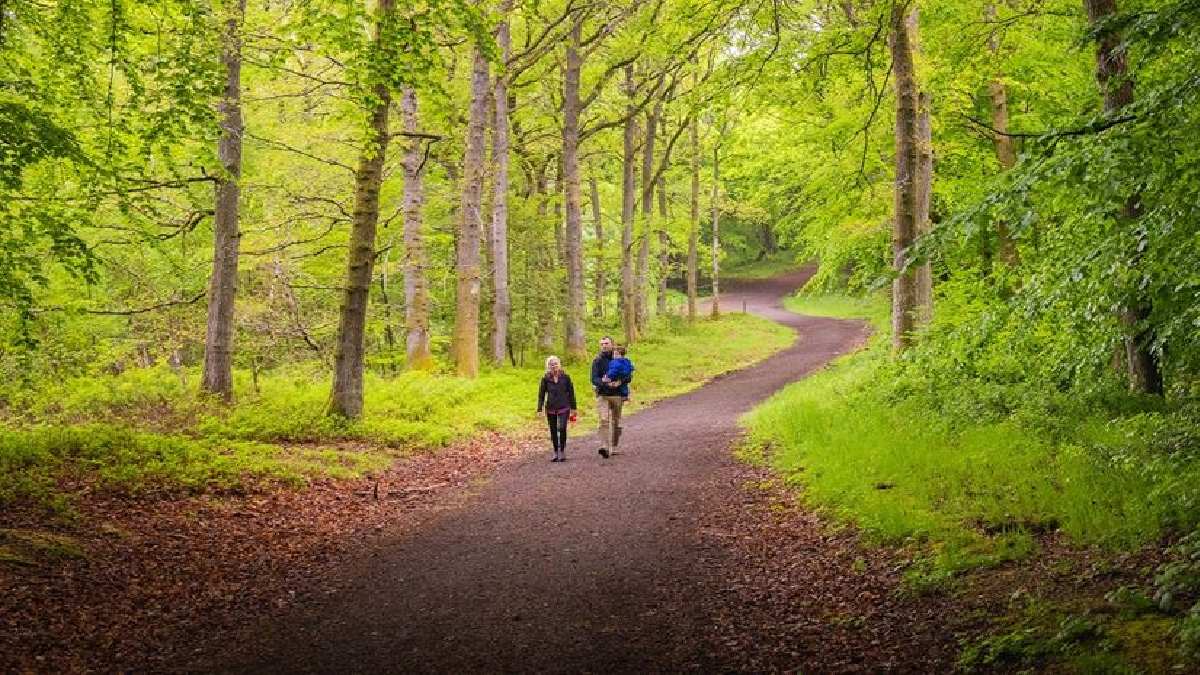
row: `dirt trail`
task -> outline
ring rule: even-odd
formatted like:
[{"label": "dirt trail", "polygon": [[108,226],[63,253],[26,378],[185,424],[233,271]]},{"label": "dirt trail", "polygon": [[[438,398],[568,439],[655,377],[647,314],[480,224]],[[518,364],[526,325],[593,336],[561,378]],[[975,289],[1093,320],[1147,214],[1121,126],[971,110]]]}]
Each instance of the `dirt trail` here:
[{"label": "dirt trail", "polygon": [[622,453],[606,461],[597,456],[595,433],[571,438],[565,464],[548,463],[549,453],[506,467],[470,502],[447,510],[415,532],[385,539],[346,574],[343,590],[252,631],[221,657],[222,670],[256,672],[670,671],[713,668],[726,661],[701,640],[711,621],[712,571],[722,568],[721,548],[706,544],[706,515],[742,498],[740,484],[730,480],[730,446],[738,437],[737,417],[774,392],[863,342],[868,329],[860,322],[798,316],[781,309],[780,298],[806,282],[811,269],[773,279],[740,284],[721,296],[724,308],[740,311],[744,299],[748,310],[797,329],[799,336],[795,345],[748,369],[723,376],[692,393],[659,403],[626,420]]}]

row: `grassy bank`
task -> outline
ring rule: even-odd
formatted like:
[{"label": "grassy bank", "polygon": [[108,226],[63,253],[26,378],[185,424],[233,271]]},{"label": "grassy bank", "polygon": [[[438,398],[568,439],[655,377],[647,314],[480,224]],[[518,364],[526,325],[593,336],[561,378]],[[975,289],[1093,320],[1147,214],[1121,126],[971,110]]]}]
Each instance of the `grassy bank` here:
[{"label": "grassy bank", "polygon": [[1190,463],[1167,463],[1156,443],[1161,420],[1146,414],[1117,419],[1101,413],[1073,420],[1056,420],[1053,432],[1012,419],[971,420],[949,417],[928,406],[922,396],[903,397],[884,384],[891,375],[886,329],[887,308],[883,301],[830,296],[790,298],[786,306],[801,313],[871,319],[879,330],[867,348],[780,392],[744,418],[753,440],[773,448],[772,462],[791,480],[803,486],[809,499],[882,541],[935,542],[941,564],[951,569],[1029,551],[1028,535],[1058,530],[1080,544],[1130,549],[1195,524],[1198,513],[1188,494],[1200,484],[1200,466]]},{"label": "grassy bank", "polygon": [[[1135,573],[1145,584],[1126,593],[1142,599],[1133,612],[1101,597],[1087,610],[1112,613],[1100,627],[1117,634],[1150,619],[1167,624],[1194,651],[1200,644],[1200,605],[1188,608],[1200,589],[1200,544],[1165,551],[1161,548],[1200,523],[1200,461],[1195,460],[1195,431],[1184,412],[1130,406],[1128,410],[1066,408],[1058,414],[1052,404],[1032,405],[1013,415],[956,415],[936,400],[962,395],[954,392],[923,393],[896,381],[912,374],[890,357],[885,300],[827,296],[791,298],[786,304],[793,312],[870,319],[878,330],[868,347],[785,389],[743,418],[750,435],[747,456],[769,462],[791,483],[801,488],[806,501],[830,516],[858,526],[870,542],[909,549],[913,562],[907,573],[910,589],[924,591],[952,586],[958,573],[1036,555],[1044,534],[1112,561],[1133,551],[1157,550],[1163,566]],[[1023,608],[998,622],[995,636],[964,651],[964,666],[981,667],[1072,658],[1071,646],[1054,642],[1058,624],[1037,633],[1023,624]],[[1071,622],[1079,604],[1069,611],[1046,613]],[[1132,641],[1122,647],[1135,656],[1141,648]],[[963,388],[985,386],[964,380]]]},{"label": "grassy bank", "polygon": [[727,280],[748,280],[772,278],[799,268],[801,264],[796,261],[794,253],[790,251],[780,251],[774,254],[758,259],[751,259],[735,261],[729,261],[722,266],[721,277]]},{"label": "grassy bank", "polygon": [[[352,477],[380,469],[404,453],[436,447],[483,432],[542,428],[534,416],[540,368],[490,369],[472,381],[441,372],[367,373],[364,417],[353,423],[325,416],[329,380],[326,368],[317,362],[259,374],[257,381],[247,371],[236,372],[236,405],[225,407],[197,394],[198,372],[161,366],[131,370],[119,375],[96,375],[47,384],[36,390],[4,391],[6,415],[0,428],[0,504],[30,499],[63,510],[69,502],[70,487],[82,480],[121,490],[169,489],[194,491],[238,488],[261,483],[297,485],[319,476]],[[753,316],[732,315],[690,326],[678,319],[665,320],[629,353],[637,365],[634,392],[635,406],[682,393],[721,373],[753,363],[792,343],[792,331]],[[592,416],[587,362],[568,367],[579,394],[583,426]]]}]

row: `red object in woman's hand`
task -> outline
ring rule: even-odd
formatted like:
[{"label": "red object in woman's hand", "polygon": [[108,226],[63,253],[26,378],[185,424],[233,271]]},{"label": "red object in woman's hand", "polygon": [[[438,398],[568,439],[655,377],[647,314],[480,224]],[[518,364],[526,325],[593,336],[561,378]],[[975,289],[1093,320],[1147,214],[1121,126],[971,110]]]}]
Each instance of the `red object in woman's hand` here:
[{"label": "red object in woman's hand", "polygon": [[577,414],[573,412],[570,414],[569,421],[572,422],[576,422],[577,420]]}]

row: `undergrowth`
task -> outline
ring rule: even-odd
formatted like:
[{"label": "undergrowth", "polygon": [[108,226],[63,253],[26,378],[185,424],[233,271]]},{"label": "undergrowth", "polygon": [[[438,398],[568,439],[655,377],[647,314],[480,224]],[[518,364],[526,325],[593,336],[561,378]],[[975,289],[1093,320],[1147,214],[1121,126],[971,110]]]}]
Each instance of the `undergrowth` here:
[{"label": "undergrowth", "polygon": [[[1052,390],[1033,377],[996,377],[999,372],[1016,372],[1021,364],[1006,361],[1002,350],[979,352],[990,363],[956,364],[953,345],[942,354],[929,347],[897,360],[890,355],[886,299],[803,295],[789,299],[786,306],[801,313],[870,319],[878,330],[866,348],[779,392],[744,418],[751,445],[771,449],[770,462],[814,506],[839,519],[856,524],[871,542],[905,547],[915,552],[906,577],[910,591],[945,589],[964,570],[1025,558],[1038,550],[1038,536],[1055,532],[1074,544],[1118,552],[1169,541],[1200,524],[1200,463],[1195,456],[1200,430],[1186,402],[1147,401],[1098,384],[1090,390]],[[1175,615],[1185,617],[1176,634],[1193,654],[1200,642],[1195,598],[1200,597],[1200,545],[1175,554],[1176,562],[1160,571],[1158,592],[1194,598],[1187,603],[1173,601]],[[1015,648],[1063,658],[1071,649],[1039,629],[1037,636],[1017,631],[999,636],[964,656],[975,666],[994,666]]]},{"label": "undergrowth", "polygon": [[[536,394],[542,368],[488,369],[473,381],[442,372],[366,373],[365,412],[361,420],[351,421],[326,415],[329,379],[323,363],[295,365],[257,375],[240,370],[235,373],[236,404],[228,407],[198,394],[198,373],[161,366],[127,371],[119,375],[95,374],[46,384],[37,389],[1,389],[6,416],[0,422],[0,505],[29,499],[61,512],[70,504],[62,485],[72,476],[84,476],[108,489],[135,491],[153,488],[195,491],[236,488],[262,483],[298,485],[318,476],[353,477],[385,468],[398,451],[437,447],[487,431],[541,430],[541,419],[535,419]],[[634,385],[634,405],[642,405],[692,389],[717,374],[753,363],[792,343],[792,331],[754,316],[729,315],[716,322],[706,320],[690,325],[677,317],[667,317],[629,352],[637,367]],[[588,363],[569,366],[585,426],[593,412]]]},{"label": "undergrowth", "polygon": [[[1193,526],[1200,515],[1192,489],[1200,485],[1200,464],[1163,450],[1181,444],[1179,420],[1148,411],[1117,418],[1102,410],[1073,410],[1073,416],[1031,425],[1016,415],[955,415],[931,404],[928,398],[894,384],[905,372],[890,358],[886,331],[879,329],[866,349],[839,360],[831,367],[785,389],[745,418],[753,440],[775,447],[774,464],[795,483],[802,485],[809,499],[862,526],[865,532],[884,541],[920,540],[935,543],[947,567],[961,566],[961,556],[974,557],[990,541],[1004,541],[1004,548],[1013,547],[1012,534],[1060,531],[1079,543],[1129,548]],[[880,328],[887,311],[882,300],[802,296],[789,300],[788,307],[806,313],[869,318]]]}]

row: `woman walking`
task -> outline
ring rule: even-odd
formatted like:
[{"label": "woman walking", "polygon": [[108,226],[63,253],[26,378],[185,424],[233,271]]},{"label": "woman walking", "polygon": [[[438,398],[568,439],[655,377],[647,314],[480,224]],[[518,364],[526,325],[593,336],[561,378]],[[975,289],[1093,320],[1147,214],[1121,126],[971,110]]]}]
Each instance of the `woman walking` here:
[{"label": "woman walking", "polygon": [[559,357],[551,356],[546,359],[546,370],[539,387],[537,412],[545,411],[554,451],[552,462],[565,462],[565,449],[567,438],[568,421],[574,421],[577,414],[577,407],[574,389],[569,375],[563,371]]}]

